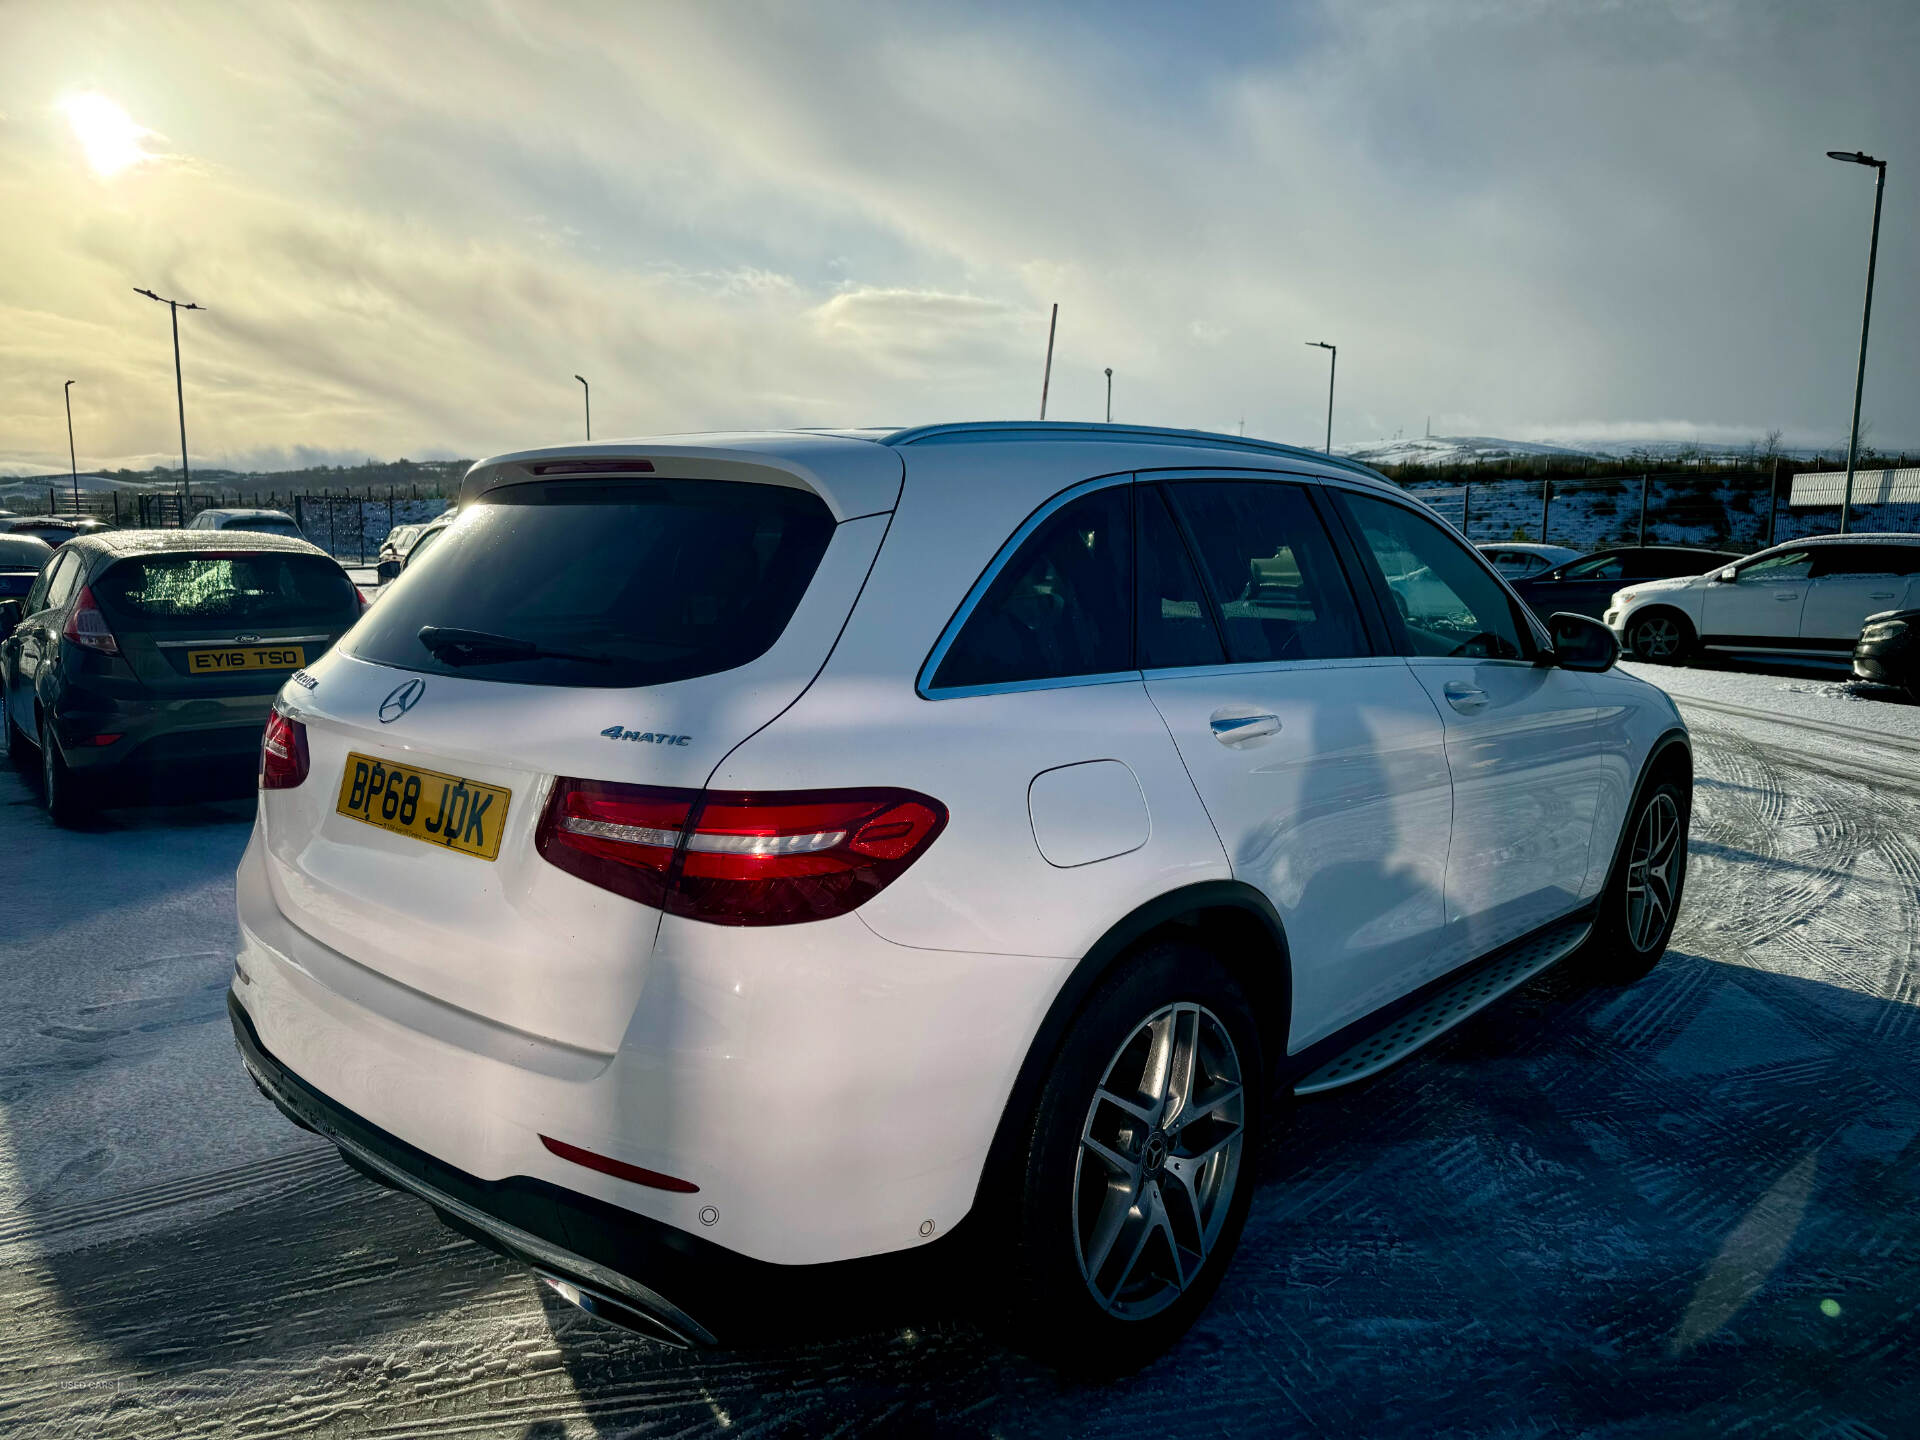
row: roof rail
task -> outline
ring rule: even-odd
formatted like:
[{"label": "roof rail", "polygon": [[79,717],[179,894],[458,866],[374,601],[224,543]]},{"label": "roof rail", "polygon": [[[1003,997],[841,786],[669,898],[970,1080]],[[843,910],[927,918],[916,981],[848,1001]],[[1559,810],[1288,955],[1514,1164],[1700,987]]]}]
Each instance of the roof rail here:
[{"label": "roof rail", "polygon": [[988,421],[925,425],[873,437],[881,444],[895,446],[973,440],[1114,440],[1223,449],[1282,456],[1327,465],[1390,484],[1384,475],[1361,462],[1299,446],[1193,430],[1164,427],[1065,422],[994,422]]}]

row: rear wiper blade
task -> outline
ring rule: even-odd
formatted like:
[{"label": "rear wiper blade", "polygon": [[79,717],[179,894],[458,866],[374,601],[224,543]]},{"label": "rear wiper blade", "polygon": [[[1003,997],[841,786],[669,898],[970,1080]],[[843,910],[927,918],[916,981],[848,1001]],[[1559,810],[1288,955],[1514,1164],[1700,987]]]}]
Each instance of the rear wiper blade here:
[{"label": "rear wiper blade", "polygon": [[614,663],[614,657],[547,649],[531,641],[515,637],[462,628],[427,625],[417,631],[420,643],[445,663],[455,666],[514,662],[523,660],[550,659],[602,665]]}]

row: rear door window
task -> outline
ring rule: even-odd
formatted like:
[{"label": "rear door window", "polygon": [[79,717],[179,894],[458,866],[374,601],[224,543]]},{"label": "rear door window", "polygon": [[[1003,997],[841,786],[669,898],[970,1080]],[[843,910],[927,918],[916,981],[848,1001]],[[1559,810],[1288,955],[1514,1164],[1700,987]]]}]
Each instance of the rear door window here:
[{"label": "rear door window", "polygon": [[43,601],[44,609],[61,609],[78,589],[85,565],[74,552],[67,552],[59,556],[49,579],[49,585]]},{"label": "rear door window", "polygon": [[1920,571],[1920,547],[1869,543],[1824,546],[1815,551],[1812,578],[1851,576],[1902,576]]},{"label": "rear door window", "polygon": [[1355,604],[1331,542],[1304,488],[1296,484],[1252,481],[1180,481],[1167,486],[1168,497],[1186,525],[1224,638],[1228,660],[1235,663],[1342,658],[1369,653]]},{"label": "rear door window", "polygon": [[1186,545],[1157,486],[1140,486],[1137,491],[1138,561],[1137,665],[1144,669],[1179,668],[1223,663],[1226,657],[1217,624]]},{"label": "rear door window", "polygon": [[331,631],[348,629],[358,617],[358,600],[353,585],[337,564],[318,555],[269,551],[215,556],[172,553],[133,557],[116,562],[94,584],[94,594],[111,618],[129,628],[160,633],[217,630],[269,630],[308,625]]},{"label": "rear door window", "polygon": [[[797,488],[749,483],[662,480],[643,482],[550,482],[502,487],[483,496],[450,527],[422,535],[399,582],[366,616],[350,641],[351,652],[372,661],[411,670],[522,684],[614,688],[662,684],[732,670],[766,653],[783,632],[807,589],[834,530],[833,517],[819,497]],[[424,626],[472,631],[512,644],[437,653],[419,639]]]},{"label": "rear door window", "polygon": [[1131,559],[1132,543],[1129,485],[1112,485],[1064,505],[1037,526],[991,580],[938,665],[931,684],[937,689],[1013,684],[1124,672],[1132,669]]}]

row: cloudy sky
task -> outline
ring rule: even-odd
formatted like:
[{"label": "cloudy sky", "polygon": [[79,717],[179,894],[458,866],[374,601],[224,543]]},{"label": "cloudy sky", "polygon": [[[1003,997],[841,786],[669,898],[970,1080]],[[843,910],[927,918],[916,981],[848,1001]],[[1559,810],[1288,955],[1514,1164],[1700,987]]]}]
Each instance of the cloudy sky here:
[{"label": "cloudy sky", "polygon": [[1833,147],[1891,158],[1865,410],[1874,444],[1919,446],[1920,5],[1911,0],[1394,0],[1260,5],[662,4],[107,4],[6,0],[0,17],[0,471],[66,467],[61,381],[71,377],[81,466],[164,461],[178,453],[168,316],[134,285],[205,304],[181,319],[191,453],[211,465],[469,455],[578,436],[581,372],[593,381],[595,433],[1034,416],[1050,303],[1062,307],[1049,416],[1098,419],[1111,365],[1116,419],[1233,430],[1313,444],[1324,421],[1327,339],[1341,345],[1335,444],[1423,431],[1533,438],[1747,438],[1778,426],[1793,444],[1834,444],[1847,428],[1873,173],[1822,158]]}]

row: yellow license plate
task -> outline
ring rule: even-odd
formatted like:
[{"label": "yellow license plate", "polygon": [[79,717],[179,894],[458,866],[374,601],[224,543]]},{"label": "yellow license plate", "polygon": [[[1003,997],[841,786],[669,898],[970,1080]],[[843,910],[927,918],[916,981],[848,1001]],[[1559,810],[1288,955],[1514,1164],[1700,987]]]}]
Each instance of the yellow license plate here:
[{"label": "yellow license plate", "polygon": [[190,650],[187,656],[189,672],[193,674],[212,674],[261,669],[298,669],[306,664],[304,647],[296,645],[279,646],[246,646]]},{"label": "yellow license plate", "polygon": [[486,785],[456,776],[348,753],[337,803],[337,813],[376,827],[490,861],[497,857],[511,796],[509,789]]}]

